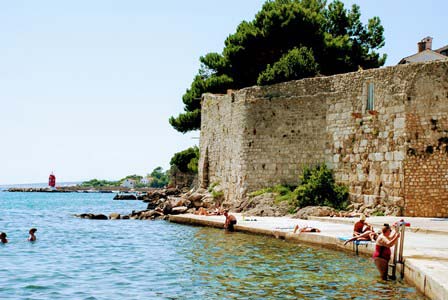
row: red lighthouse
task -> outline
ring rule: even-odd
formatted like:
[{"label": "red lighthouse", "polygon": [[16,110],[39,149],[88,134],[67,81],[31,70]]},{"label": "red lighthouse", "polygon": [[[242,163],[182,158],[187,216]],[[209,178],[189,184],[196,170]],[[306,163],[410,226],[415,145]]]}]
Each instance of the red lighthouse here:
[{"label": "red lighthouse", "polygon": [[55,187],[56,183],[56,178],[54,174],[52,172],[49,177],[49,181],[48,185],[53,188]]}]

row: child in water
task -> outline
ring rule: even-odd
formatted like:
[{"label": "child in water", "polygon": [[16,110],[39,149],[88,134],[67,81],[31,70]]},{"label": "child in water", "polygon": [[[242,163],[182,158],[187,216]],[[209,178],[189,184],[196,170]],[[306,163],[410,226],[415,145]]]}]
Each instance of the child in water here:
[{"label": "child in water", "polygon": [[36,228],[32,228],[29,230],[29,234],[28,241],[32,242],[36,241],[37,237],[36,239],[35,233],[37,230]]}]

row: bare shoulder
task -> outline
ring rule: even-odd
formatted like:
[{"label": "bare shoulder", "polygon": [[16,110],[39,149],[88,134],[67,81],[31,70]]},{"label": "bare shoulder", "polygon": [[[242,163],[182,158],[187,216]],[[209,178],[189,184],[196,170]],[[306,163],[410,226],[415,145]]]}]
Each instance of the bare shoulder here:
[{"label": "bare shoulder", "polygon": [[387,246],[387,244],[389,241],[385,236],[381,234],[381,236],[380,234],[376,241],[376,244],[380,246]]}]

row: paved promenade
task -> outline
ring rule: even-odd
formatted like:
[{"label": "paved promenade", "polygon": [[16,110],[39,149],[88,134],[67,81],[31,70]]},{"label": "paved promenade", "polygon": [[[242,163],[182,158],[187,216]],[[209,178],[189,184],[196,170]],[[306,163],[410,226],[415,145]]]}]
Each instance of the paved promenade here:
[{"label": "paved promenade", "polygon": [[[448,218],[443,219],[431,218],[404,218],[405,222],[411,222],[411,227],[406,229],[404,247],[405,268],[404,272],[406,281],[415,286],[424,294],[431,299],[448,300]],[[294,219],[285,217],[246,217],[244,221],[241,214],[234,214],[238,221],[236,228],[239,231],[268,235],[296,242],[302,242],[318,244],[333,248],[342,249],[348,251],[353,251],[354,246],[350,244],[344,246],[339,237],[348,237],[352,235],[353,225],[357,218],[344,218],[314,217],[309,220]],[[170,221],[180,223],[207,226],[222,227],[225,219],[223,216],[200,216],[187,214],[185,215],[171,216]],[[391,224],[401,219],[401,217],[369,217],[366,221],[374,226],[375,230],[379,230],[384,222]],[[293,229],[296,224],[300,226],[312,226],[320,229],[322,233],[311,233],[293,234]],[[361,254],[369,255],[373,254],[374,244],[370,243],[366,245],[359,245],[358,249]]]}]

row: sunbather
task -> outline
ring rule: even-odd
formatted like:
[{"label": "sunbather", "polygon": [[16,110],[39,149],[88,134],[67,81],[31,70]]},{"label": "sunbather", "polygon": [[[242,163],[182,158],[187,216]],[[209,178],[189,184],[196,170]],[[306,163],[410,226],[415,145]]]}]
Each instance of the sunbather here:
[{"label": "sunbather", "polygon": [[224,210],[220,207],[216,207],[210,214],[211,215],[222,215],[224,214]]},{"label": "sunbather", "polygon": [[293,233],[296,233],[298,231],[299,234],[303,232],[307,233],[311,233],[315,232],[317,233],[322,232],[318,229],[313,227],[306,226],[302,227],[299,227],[299,225],[296,225],[294,229]]},{"label": "sunbather", "polygon": [[201,207],[194,213],[198,215],[203,215],[208,216],[209,214],[207,210],[203,207]]}]

